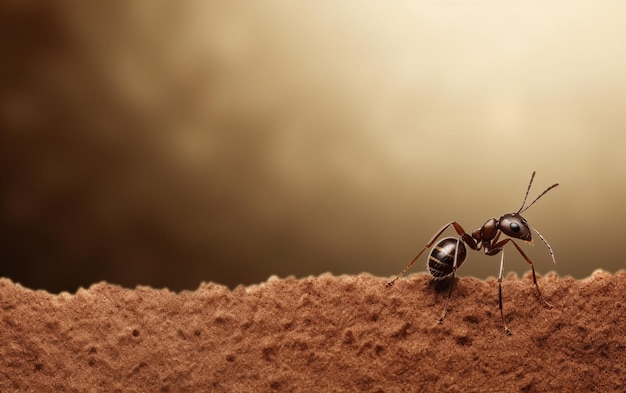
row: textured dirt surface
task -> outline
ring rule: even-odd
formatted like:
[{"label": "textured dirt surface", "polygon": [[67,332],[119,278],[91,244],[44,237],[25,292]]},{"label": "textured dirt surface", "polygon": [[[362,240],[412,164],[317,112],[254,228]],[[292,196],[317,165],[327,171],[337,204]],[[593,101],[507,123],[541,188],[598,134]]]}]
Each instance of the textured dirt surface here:
[{"label": "textured dirt surface", "polygon": [[391,288],[383,288],[387,279],[368,275],[273,279],[261,285],[231,289],[215,284],[203,284],[195,291],[173,292],[142,287],[131,290],[101,282],[73,294],[52,295],[43,291],[34,291],[0,278],[0,392],[88,391],[117,392],[280,391],[446,391],[450,392],[499,391],[545,392],[550,391],[624,391],[626,348],[626,271],[615,274],[598,272],[582,281],[550,275],[540,278],[541,290],[554,307],[550,310],[540,303],[529,277],[508,276],[504,284],[504,310],[513,335],[505,336],[498,311],[496,280],[457,279],[445,324],[437,323],[446,295],[447,283],[434,284],[427,275],[419,274],[403,279]]}]

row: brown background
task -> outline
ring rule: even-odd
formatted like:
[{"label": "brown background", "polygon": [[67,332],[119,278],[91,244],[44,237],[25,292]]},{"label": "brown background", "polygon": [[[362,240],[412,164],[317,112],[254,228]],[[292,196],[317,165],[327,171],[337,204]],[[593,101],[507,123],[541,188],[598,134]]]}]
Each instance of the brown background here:
[{"label": "brown background", "polygon": [[[273,274],[303,276],[325,272],[355,274],[366,271],[384,277],[398,272],[440,226],[455,218],[468,232],[489,218],[518,209],[532,169],[539,171],[531,197],[556,181],[562,184],[525,214],[552,244],[559,264],[553,266],[544,247],[527,248],[541,274],[552,270],[581,279],[599,267],[613,272],[624,267],[621,248],[626,196],[626,112],[625,6],[618,2],[459,1],[380,4],[321,2],[286,4],[282,2],[108,2],[98,5],[79,2],[4,1],[0,7],[0,274],[34,288],[71,291],[101,280],[132,286],[139,284],[194,289],[203,280],[229,285],[260,283]],[[497,274],[498,261],[473,252],[459,273],[483,278]],[[513,251],[507,252],[507,271],[525,272],[528,266]]]}]

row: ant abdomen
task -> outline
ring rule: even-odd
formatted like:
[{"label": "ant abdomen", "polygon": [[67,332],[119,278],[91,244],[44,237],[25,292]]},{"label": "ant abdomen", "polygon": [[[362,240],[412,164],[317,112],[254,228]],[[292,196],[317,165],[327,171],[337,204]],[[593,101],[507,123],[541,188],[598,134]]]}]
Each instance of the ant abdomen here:
[{"label": "ant abdomen", "polygon": [[429,255],[427,266],[429,273],[436,279],[442,279],[452,274],[454,270],[454,262],[456,249],[458,245],[457,263],[456,268],[458,269],[464,261],[466,257],[466,249],[464,243],[453,237],[449,237],[441,240],[435,245]]}]

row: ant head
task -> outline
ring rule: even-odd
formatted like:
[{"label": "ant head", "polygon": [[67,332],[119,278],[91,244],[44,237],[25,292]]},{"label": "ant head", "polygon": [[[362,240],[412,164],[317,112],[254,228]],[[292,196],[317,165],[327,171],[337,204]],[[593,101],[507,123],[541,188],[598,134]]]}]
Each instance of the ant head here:
[{"label": "ant head", "polygon": [[499,229],[508,236],[514,238],[526,241],[527,242],[532,243],[532,238],[530,228],[540,237],[547,247],[552,257],[553,262],[555,262],[554,255],[550,246],[543,236],[534,228],[530,226],[526,220],[519,214],[525,211],[550,190],[558,186],[558,183],[552,185],[544,191],[527,206],[524,208],[535,174],[533,171],[521,208],[515,213],[506,214],[499,219],[498,224]]},{"label": "ant head", "polygon": [[525,218],[520,215],[516,213],[509,213],[501,217],[498,221],[498,227],[502,232],[508,236],[513,238],[520,239],[527,242],[532,243],[532,238],[530,228],[528,223]]}]

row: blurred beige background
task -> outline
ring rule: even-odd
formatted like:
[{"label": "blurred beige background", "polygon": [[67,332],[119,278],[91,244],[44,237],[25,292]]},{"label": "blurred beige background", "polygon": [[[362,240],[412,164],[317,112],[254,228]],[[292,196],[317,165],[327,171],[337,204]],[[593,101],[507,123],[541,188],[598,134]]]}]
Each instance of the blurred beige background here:
[{"label": "blurred beige background", "polygon": [[[613,272],[624,267],[622,242],[626,190],[626,6],[621,2],[448,1],[398,2],[180,1],[42,2],[3,1],[0,19],[0,273],[31,287],[72,291],[102,279],[129,286],[143,284],[181,289],[195,289],[202,280],[230,285],[258,283],[273,274],[303,276],[322,273],[396,275],[444,223],[455,219],[469,231],[520,206],[532,170],[538,171],[529,199],[556,181],[560,184],[523,215],[553,246],[558,263],[554,267],[540,239],[526,248],[540,274],[553,270],[582,279],[599,267]],[[483,278],[497,275],[499,258],[472,251],[459,273]],[[529,267],[512,247],[506,251],[506,272],[526,272]],[[412,270],[425,270],[425,256]]]}]

